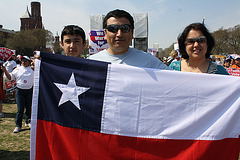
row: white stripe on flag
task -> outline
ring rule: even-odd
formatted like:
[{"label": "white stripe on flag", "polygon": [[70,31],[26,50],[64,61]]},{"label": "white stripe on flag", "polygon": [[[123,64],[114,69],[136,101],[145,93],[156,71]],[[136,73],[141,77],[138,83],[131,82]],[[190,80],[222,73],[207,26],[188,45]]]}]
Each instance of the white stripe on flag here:
[{"label": "white stripe on flag", "polygon": [[103,133],[128,136],[149,138],[168,139],[184,139],[207,140],[217,140],[227,138],[237,138],[240,134],[240,78],[231,76],[215,75],[160,70],[146,69],[116,64],[110,64],[107,78],[104,102],[101,131]]},{"label": "white stripe on flag", "polygon": [[36,140],[37,124],[38,106],[38,100],[39,94],[38,96],[39,90],[40,71],[40,67],[41,61],[37,59],[35,61],[34,81],[34,86],[33,95],[32,106],[31,123],[31,136],[30,153],[30,160],[35,160],[36,154]]}]

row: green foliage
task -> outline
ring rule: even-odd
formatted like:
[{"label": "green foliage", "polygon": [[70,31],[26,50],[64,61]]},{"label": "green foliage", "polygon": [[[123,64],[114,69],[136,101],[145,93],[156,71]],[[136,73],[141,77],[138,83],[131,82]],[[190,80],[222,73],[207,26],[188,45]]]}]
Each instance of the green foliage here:
[{"label": "green foliage", "polygon": [[5,47],[6,45],[6,38],[2,32],[0,32],[0,47]]},{"label": "green foliage", "polygon": [[60,44],[56,42],[55,42],[53,46],[53,47],[55,54],[61,54],[63,50]]},{"label": "green foliage", "polygon": [[170,47],[166,48],[158,53],[158,57],[168,57],[170,53],[174,48],[174,42]]},{"label": "green foliage", "polygon": [[240,25],[238,25],[232,28],[226,29],[221,28],[218,30],[212,33],[215,39],[216,43],[216,45],[213,51],[213,54],[218,54],[216,55],[222,54],[224,54],[223,55],[227,53],[228,54],[239,54],[240,46]]},{"label": "green foliage", "polygon": [[33,55],[33,51],[37,50],[42,51],[47,51],[46,44],[52,44],[54,39],[52,33],[49,31],[42,29],[34,29],[32,30],[22,31],[18,32],[7,39],[6,47],[10,48],[11,49],[16,50],[16,53],[19,54],[23,55],[32,56]]},{"label": "green foliage", "polygon": [[82,56],[90,54],[89,53],[89,40],[86,40],[86,45],[82,53]]}]

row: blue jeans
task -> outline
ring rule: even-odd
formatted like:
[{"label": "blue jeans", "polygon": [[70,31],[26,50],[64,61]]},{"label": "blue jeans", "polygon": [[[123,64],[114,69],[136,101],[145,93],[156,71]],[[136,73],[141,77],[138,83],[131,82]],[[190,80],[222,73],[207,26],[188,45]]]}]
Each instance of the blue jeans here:
[{"label": "blue jeans", "polygon": [[25,115],[26,117],[26,123],[29,123],[29,121],[31,118],[31,110],[32,98],[33,88],[29,89],[21,89],[17,88],[16,90],[16,94],[17,108],[18,109],[15,122],[16,123],[16,127],[22,127],[22,122],[24,110],[25,107],[26,109]]}]

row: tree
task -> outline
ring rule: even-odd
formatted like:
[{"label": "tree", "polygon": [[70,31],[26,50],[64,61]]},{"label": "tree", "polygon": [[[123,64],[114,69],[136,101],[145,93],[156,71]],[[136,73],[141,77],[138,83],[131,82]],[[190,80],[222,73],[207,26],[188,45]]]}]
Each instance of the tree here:
[{"label": "tree", "polygon": [[63,50],[61,46],[58,41],[55,41],[53,47],[55,54],[61,54]]},{"label": "tree", "polygon": [[163,50],[159,52],[159,57],[168,57],[170,53],[174,48],[174,42],[170,47],[166,48]]},{"label": "tree", "polygon": [[86,40],[86,45],[82,53],[82,56],[87,56],[89,53],[89,40]]},{"label": "tree", "polygon": [[0,32],[0,47],[5,47],[6,45],[6,38],[2,32]]},{"label": "tree", "polygon": [[229,36],[228,41],[229,45],[231,48],[231,52],[237,54],[239,52],[240,46],[240,25],[238,25],[234,27],[229,29],[228,32],[229,33],[228,38]]},{"label": "tree", "polygon": [[213,33],[212,34],[215,40],[215,46],[212,52],[212,53],[217,55],[220,54],[225,53],[229,50],[228,43],[228,31],[226,29],[220,28],[220,29],[216,31]]},{"label": "tree", "polygon": [[22,31],[17,33],[7,40],[7,46],[8,48],[16,50],[17,54],[25,55],[29,56],[32,55],[33,52],[37,45],[37,38],[32,35],[31,32],[27,31]]},{"label": "tree", "polygon": [[7,44],[6,45],[8,48],[16,50],[17,54],[31,56],[33,55],[33,51],[37,50],[42,51],[48,51],[46,47],[46,44],[52,44],[54,39],[51,32],[43,29],[35,29],[31,30],[23,31],[18,32],[10,38],[7,40]]},{"label": "tree", "polygon": [[35,29],[31,30],[27,30],[31,32],[32,36],[34,36],[36,39],[37,40],[36,45],[34,48],[36,50],[42,50],[46,48],[46,31],[43,29]]},{"label": "tree", "polygon": [[53,33],[47,30],[45,30],[45,32],[46,38],[45,36],[46,40],[46,46],[54,46],[55,41],[54,38]]},{"label": "tree", "polygon": [[221,28],[218,30],[212,33],[215,39],[216,44],[213,51],[213,54],[223,54],[228,53],[239,54],[240,44],[240,25],[238,25],[232,28],[226,29]]}]

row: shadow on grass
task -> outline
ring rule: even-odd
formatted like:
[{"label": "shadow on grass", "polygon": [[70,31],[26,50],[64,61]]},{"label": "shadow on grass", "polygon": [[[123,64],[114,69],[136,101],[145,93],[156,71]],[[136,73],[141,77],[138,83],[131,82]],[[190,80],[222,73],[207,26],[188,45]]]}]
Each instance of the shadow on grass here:
[{"label": "shadow on grass", "polygon": [[0,159],[5,160],[29,160],[30,158],[30,151],[10,151],[0,150]]},{"label": "shadow on grass", "polygon": [[16,113],[4,113],[4,118],[15,118],[16,117]]},{"label": "shadow on grass", "polygon": [[26,129],[21,129],[21,132],[30,130],[32,128],[24,128]]}]

